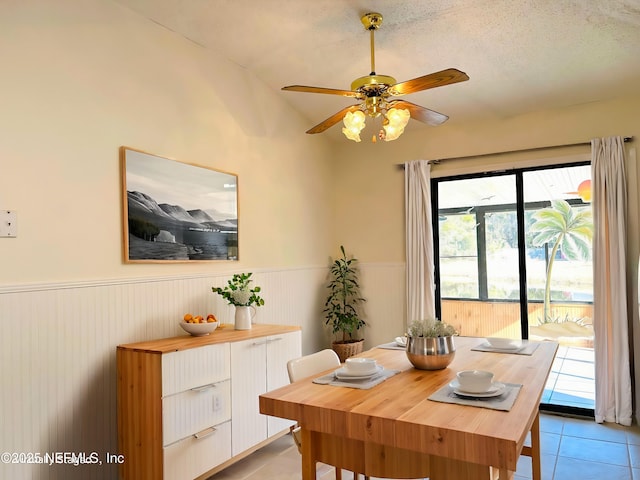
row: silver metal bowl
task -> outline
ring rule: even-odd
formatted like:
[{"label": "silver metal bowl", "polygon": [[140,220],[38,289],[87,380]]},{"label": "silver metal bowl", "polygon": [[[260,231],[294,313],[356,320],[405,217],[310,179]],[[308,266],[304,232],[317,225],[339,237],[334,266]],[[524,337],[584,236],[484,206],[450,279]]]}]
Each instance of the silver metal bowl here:
[{"label": "silver metal bowl", "polygon": [[415,368],[425,370],[437,370],[446,368],[453,360],[455,355],[455,348],[453,336],[441,337],[413,337],[409,336],[407,339],[406,353],[409,360]]}]

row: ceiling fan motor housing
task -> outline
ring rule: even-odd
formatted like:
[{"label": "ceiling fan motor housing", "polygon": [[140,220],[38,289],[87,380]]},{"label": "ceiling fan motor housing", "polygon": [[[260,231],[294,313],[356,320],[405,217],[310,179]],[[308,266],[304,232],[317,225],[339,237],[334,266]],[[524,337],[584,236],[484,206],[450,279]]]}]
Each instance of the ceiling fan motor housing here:
[{"label": "ceiling fan motor housing", "polygon": [[394,77],[383,75],[377,75],[373,72],[372,74],[358,78],[351,83],[351,90],[355,91],[359,91],[368,96],[368,92],[374,92],[379,95],[390,86],[397,83]]}]

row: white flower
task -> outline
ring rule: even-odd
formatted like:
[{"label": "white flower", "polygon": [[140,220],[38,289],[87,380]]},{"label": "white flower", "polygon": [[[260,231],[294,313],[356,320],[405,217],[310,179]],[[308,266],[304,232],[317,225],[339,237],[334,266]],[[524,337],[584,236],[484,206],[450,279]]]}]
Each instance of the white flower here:
[{"label": "white flower", "polygon": [[251,295],[251,293],[248,288],[246,289],[241,289],[231,292],[232,297],[235,305],[239,305],[241,306],[248,305]]},{"label": "white flower", "polygon": [[440,337],[458,335],[454,327],[438,320],[434,318],[425,318],[427,319],[413,321],[409,326],[408,335],[414,337]]}]

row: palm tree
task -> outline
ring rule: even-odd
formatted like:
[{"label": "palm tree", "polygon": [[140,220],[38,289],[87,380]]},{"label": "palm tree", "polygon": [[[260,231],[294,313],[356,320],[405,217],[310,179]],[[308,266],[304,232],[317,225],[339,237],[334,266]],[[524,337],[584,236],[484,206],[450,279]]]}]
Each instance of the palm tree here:
[{"label": "palm tree", "polygon": [[550,306],[551,278],[552,268],[559,248],[568,260],[574,260],[589,259],[591,251],[591,243],[593,235],[593,224],[591,210],[586,209],[578,211],[573,209],[569,203],[561,199],[551,201],[551,207],[544,208],[533,215],[535,221],[529,231],[535,235],[532,240],[533,246],[542,246],[546,244],[553,244],[546,271],[546,278],[544,304],[544,323],[550,319]]}]

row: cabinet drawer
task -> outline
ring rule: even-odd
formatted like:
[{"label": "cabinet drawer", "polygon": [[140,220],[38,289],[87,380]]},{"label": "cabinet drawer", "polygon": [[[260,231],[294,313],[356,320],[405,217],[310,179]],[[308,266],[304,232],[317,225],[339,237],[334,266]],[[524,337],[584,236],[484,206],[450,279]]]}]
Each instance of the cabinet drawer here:
[{"label": "cabinet drawer", "polygon": [[198,387],[173,395],[163,398],[163,445],[168,445],[209,427],[230,420],[231,416],[231,401],[230,380]]},{"label": "cabinet drawer", "polygon": [[162,356],[162,396],[166,396],[193,388],[221,381],[230,378],[230,348],[228,343],[224,343],[168,353]]},{"label": "cabinet drawer", "polygon": [[231,458],[231,421],[213,427],[215,430],[204,430],[199,438],[192,436],[164,448],[164,480],[191,480]]}]

